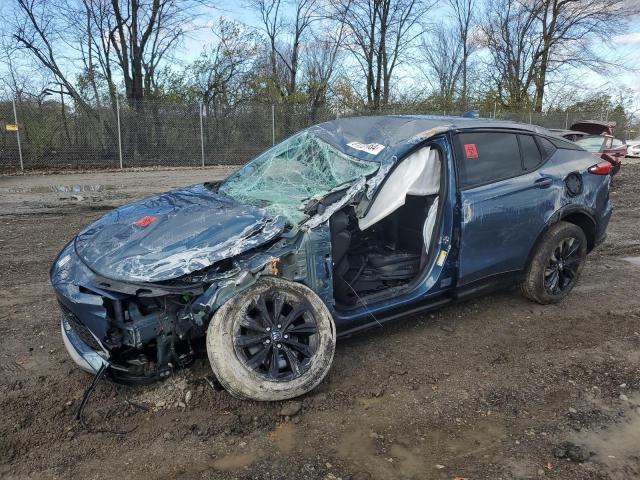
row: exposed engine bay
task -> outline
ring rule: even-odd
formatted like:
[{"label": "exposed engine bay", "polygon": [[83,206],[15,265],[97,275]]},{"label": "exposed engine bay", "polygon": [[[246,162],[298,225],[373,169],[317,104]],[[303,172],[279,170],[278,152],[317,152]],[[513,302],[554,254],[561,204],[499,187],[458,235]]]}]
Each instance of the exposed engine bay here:
[{"label": "exposed engine bay", "polygon": [[120,380],[128,383],[138,379],[168,376],[173,368],[186,366],[192,362],[197,353],[202,354],[204,350],[203,334],[204,330],[193,323],[187,314],[193,297],[188,294],[183,295],[168,295],[161,297],[139,298],[111,301],[104,301],[110,319],[110,328],[103,342],[110,352],[113,359],[124,368],[119,371],[115,368],[112,375]]}]

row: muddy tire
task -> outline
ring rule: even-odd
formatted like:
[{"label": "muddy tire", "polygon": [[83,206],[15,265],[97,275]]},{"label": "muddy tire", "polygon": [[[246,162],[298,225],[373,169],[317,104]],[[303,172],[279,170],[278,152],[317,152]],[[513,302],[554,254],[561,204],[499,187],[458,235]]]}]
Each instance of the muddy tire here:
[{"label": "muddy tire", "polygon": [[289,399],[302,395],[317,386],[329,371],[334,355],[336,334],[333,320],[327,307],[313,291],[304,285],[273,277],[263,277],[253,285],[224,304],[213,316],[207,331],[207,351],[212,369],[221,385],[235,397],[263,401],[276,401]]},{"label": "muddy tire", "polygon": [[587,252],[587,239],[582,229],[574,224],[561,221],[549,228],[537,245],[521,286],[521,290],[524,296],[531,300],[541,304],[557,303],[566,297],[575,285],[583,268]]}]

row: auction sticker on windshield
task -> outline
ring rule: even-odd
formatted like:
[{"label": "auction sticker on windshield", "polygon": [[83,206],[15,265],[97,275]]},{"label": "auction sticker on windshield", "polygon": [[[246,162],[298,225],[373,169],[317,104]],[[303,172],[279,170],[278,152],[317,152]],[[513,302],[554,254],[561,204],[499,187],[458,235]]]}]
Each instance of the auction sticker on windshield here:
[{"label": "auction sticker on windshield", "polygon": [[385,146],[381,144],[375,143],[364,144],[359,142],[351,142],[346,145],[352,148],[369,153],[375,155],[379,154],[385,147]]}]

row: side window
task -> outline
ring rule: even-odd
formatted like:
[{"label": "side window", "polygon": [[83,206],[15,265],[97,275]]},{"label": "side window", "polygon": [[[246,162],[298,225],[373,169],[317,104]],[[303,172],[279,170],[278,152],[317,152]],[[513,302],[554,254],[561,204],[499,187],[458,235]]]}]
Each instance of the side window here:
[{"label": "side window", "polygon": [[618,148],[623,146],[623,142],[621,140],[614,138],[612,141],[612,147],[614,148]]},{"label": "side window", "polygon": [[520,148],[524,169],[528,171],[535,169],[542,161],[542,156],[540,151],[533,136],[529,135],[518,135],[518,139],[520,144]]},{"label": "side window", "polygon": [[457,161],[460,185],[462,188],[485,183],[503,178],[511,177],[521,174],[523,170],[520,156],[520,152],[516,134],[496,132],[470,132],[457,135],[456,147],[457,151]]},{"label": "side window", "polygon": [[570,141],[558,138],[550,138],[549,140],[556,148],[568,150],[583,150],[580,146],[575,144],[574,142],[584,137],[578,137],[574,141]]},{"label": "side window", "polygon": [[543,157],[545,160],[551,157],[555,152],[557,148],[552,142],[545,138],[541,137],[536,137],[541,150],[543,153]]}]

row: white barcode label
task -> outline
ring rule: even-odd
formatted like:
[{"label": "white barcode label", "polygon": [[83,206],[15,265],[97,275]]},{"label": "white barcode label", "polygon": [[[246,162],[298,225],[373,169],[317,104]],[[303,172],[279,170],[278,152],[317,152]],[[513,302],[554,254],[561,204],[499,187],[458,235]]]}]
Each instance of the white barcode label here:
[{"label": "white barcode label", "polygon": [[376,143],[370,143],[366,144],[358,142],[351,142],[347,144],[349,147],[375,155],[379,154],[385,147],[384,145]]}]

